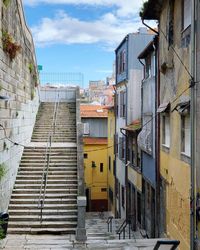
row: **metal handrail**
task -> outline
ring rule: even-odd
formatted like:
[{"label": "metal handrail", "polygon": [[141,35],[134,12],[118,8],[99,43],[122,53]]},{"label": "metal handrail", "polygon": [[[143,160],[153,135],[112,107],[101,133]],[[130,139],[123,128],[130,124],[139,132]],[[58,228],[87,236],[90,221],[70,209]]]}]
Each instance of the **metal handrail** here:
[{"label": "metal handrail", "polygon": [[123,239],[125,239],[125,235],[126,231],[125,230],[128,224],[129,228],[129,240],[131,237],[130,238],[131,234],[131,217],[133,216],[129,215],[131,216],[127,216],[129,217],[125,219],[119,228],[116,232],[119,236],[119,241],[121,238],[121,233],[123,233]]},{"label": "metal handrail", "polygon": [[109,216],[106,222],[108,226],[108,232],[112,232],[112,221],[114,217],[113,216]]},{"label": "metal handrail", "polygon": [[[46,188],[47,184],[48,176],[50,161],[51,149],[52,143],[52,139],[55,133],[55,129],[57,117],[58,108],[59,104],[59,95],[58,93],[57,99],[55,103],[54,108],[53,119],[51,127],[50,132],[48,133],[46,150],[45,154],[43,172],[41,181],[40,192],[38,202],[38,208],[42,209],[41,210],[40,217],[40,223],[42,223],[43,210],[45,202],[46,192]],[[43,189],[43,193],[42,191]]]}]

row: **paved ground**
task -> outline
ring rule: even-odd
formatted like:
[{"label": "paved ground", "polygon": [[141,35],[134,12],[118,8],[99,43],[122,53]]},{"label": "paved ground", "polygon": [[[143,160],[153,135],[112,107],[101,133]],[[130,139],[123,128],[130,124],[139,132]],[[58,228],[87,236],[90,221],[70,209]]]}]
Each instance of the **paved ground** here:
[{"label": "paved ground", "polygon": [[[131,240],[89,240],[85,243],[79,244],[74,241],[74,236],[64,235],[59,236],[53,235],[43,235],[39,236],[35,235],[8,235],[7,239],[4,242],[4,247],[0,249],[11,250],[19,250],[30,249],[34,250],[36,249],[40,250],[44,249],[53,250],[62,250],[60,249],[77,250],[104,250],[108,249],[113,250],[153,250],[157,240],[153,239]],[[167,249],[171,249],[169,248],[162,248],[162,250]]]},{"label": "paved ground", "polygon": [[[33,250],[37,249],[40,250],[56,250],[60,249],[77,250],[104,250],[108,249],[113,250],[153,250],[154,247],[157,241],[156,239],[141,239],[141,234],[136,234],[139,232],[131,232],[132,239],[127,239],[128,235],[125,240],[118,240],[118,235],[116,235],[115,230],[119,226],[120,220],[116,220],[113,226],[113,232],[108,234],[107,229],[106,218],[111,214],[104,214],[102,219],[102,214],[96,213],[88,213],[86,216],[87,241],[83,243],[79,243],[75,241],[75,235],[15,235],[9,234],[3,242],[1,249],[10,250],[22,250],[26,249]],[[171,248],[163,248],[162,246],[162,250],[168,250]]]}]

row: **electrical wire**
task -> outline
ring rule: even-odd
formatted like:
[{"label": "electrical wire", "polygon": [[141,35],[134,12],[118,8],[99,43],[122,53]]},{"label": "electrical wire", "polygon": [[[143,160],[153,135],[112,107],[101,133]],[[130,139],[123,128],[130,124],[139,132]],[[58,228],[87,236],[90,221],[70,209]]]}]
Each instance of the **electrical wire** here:
[{"label": "electrical wire", "polygon": [[[193,76],[192,75],[182,60],[178,53],[177,53],[175,48],[171,45],[171,46],[168,47],[171,48],[175,54],[182,65],[188,74],[191,78],[192,80],[193,78]],[[159,28],[159,29],[163,35],[166,40],[167,42],[168,40],[167,36],[161,28]]]},{"label": "electrical wire", "polygon": [[19,146],[24,147],[26,146],[20,143],[18,143],[12,140],[7,136],[5,127],[1,124],[0,123],[0,127],[3,129],[5,137],[6,138],[2,138],[2,139],[6,139],[10,142],[16,146]]}]

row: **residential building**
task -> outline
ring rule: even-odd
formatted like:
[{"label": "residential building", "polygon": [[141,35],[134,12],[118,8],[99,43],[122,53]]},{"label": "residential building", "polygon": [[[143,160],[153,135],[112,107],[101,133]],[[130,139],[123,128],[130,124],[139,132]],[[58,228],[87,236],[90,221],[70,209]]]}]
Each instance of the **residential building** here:
[{"label": "residential building", "polygon": [[114,106],[110,106],[105,108],[108,110],[108,155],[107,159],[108,173],[108,210],[115,214],[115,182],[116,168],[114,150],[114,144],[115,126],[115,117]]},{"label": "residential building", "polygon": [[141,150],[142,181],[142,222],[142,226],[146,231],[149,237],[153,238],[153,237],[157,236],[156,209],[156,193],[157,167],[156,163],[157,157],[156,150],[157,145],[156,136],[156,114],[157,100],[156,95],[157,91],[156,78],[157,54],[157,41],[156,36],[147,46],[141,53],[138,57],[140,61],[144,66],[144,78],[142,82],[142,91],[141,95],[142,105],[142,128],[139,134],[138,139],[138,145]]},{"label": "residential building", "polygon": [[107,194],[108,190],[108,175],[107,156],[108,152],[107,150],[108,144],[107,133],[107,123],[108,113],[104,106],[96,105],[85,105],[81,104],[81,120],[84,125],[84,136],[83,140],[84,144],[84,165],[85,179],[87,202],[87,211],[107,211],[108,205],[108,198]]},{"label": "residential building", "polygon": [[140,52],[149,42],[152,38],[152,35],[147,32],[149,31],[145,28],[140,28],[138,33],[132,33],[127,35],[122,41],[116,50],[116,100],[115,104],[116,116],[115,149],[116,165],[116,178],[115,182],[116,204],[116,216],[118,217],[125,218],[127,213],[126,208],[127,174],[127,159],[126,154],[127,150],[126,143],[126,131],[124,128],[140,118],[141,116],[141,83],[143,71],[142,65],[138,61],[137,57]]},{"label": "residential building", "polygon": [[168,237],[180,240],[180,249],[185,250],[190,249],[190,190],[191,186],[190,177],[190,109],[190,85],[191,77],[190,68],[191,30],[191,6],[192,1],[187,0],[181,1],[169,1],[165,0],[161,1],[149,0],[144,6],[143,10],[140,14],[143,20],[150,20],[155,19],[159,21],[159,56],[158,60],[159,69],[158,82],[160,91],[158,93],[160,101],[159,109],[157,110],[160,114],[160,150],[159,159],[160,167],[159,191],[160,198],[163,198],[165,211],[160,210],[160,221],[166,220],[166,233]]}]

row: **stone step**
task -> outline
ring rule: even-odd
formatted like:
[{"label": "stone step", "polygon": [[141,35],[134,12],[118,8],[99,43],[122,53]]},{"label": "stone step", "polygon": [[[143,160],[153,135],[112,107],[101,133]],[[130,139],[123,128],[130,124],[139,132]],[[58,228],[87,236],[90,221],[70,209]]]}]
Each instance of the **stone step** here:
[{"label": "stone step", "polygon": [[[48,204],[75,204],[77,203],[77,199],[69,198],[68,199],[64,198],[64,199],[62,198],[58,199],[60,198],[53,199],[47,198],[49,199],[45,198],[45,205]],[[17,199],[11,198],[10,200],[10,204],[16,204],[14,205],[18,204],[22,205],[22,206],[26,204],[38,204],[38,199],[23,199],[15,198]]]},{"label": "stone step", "polygon": [[[77,209],[77,204],[46,204],[45,202],[44,209],[47,210],[62,210],[67,211],[68,209],[72,210],[70,209]],[[10,204],[8,210],[30,210],[37,209],[39,210],[38,206],[38,202],[37,204]]]},{"label": "stone step", "polygon": [[[59,179],[66,180],[70,179],[77,180],[77,174],[73,174],[73,175],[48,175],[48,180],[53,180],[53,179],[57,180]],[[40,176],[36,175],[21,175],[21,172],[20,175],[17,175],[16,180],[38,180],[39,177],[42,177],[42,172]]]},{"label": "stone step", "polygon": [[[72,215],[77,216],[77,209],[60,210],[58,209],[52,210],[54,209],[49,210],[44,208],[43,211],[43,215],[46,216],[52,216],[59,215],[66,216],[66,215],[70,216]],[[10,217],[11,215],[15,216],[26,215],[30,215],[37,216],[41,214],[40,208],[39,210],[38,207],[35,209],[25,209],[27,210],[21,209],[15,210],[9,209],[9,212],[8,210]]]},{"label": "stone step", "polygon": [[54,221],[50,222],[46,221],[42,221],[42,223],[35,221],[10,221],[9,224],[9,229],[14,228],[21,228],[25,227],[38,228],[54,228],[52,227],[59,228],[69,228],[78,226],[76,221],[66,221],[60,222]]},{"label": "stone step", "polygon": [[[59,194],[46,194],[45,197],[47,199],[63,199],[70,198],[75,199],[77,198],[77,194],[71,194],[69,193],[61,194],[57,193]],[[32,194],[12,194],[11,199],[38,199],[40,195],[39,193],[36,193]]]},{"label": "stone step", "polygon": [[[49,172],[60,171],[77,171],[77,166],[73,165],[68,165],[62,164],[62,166],[50,165],[49,168]],[[36,165],[31,164],[29,165],[20,166],[19,171],[20,171],[19,174],[22,171],[32,171],[30,172],[35,173],[35,171],[43,171],[44,169],[44,165],[43,167],[42,163],[40,167]]]},{"label": "stone step", "polygon": [[[52,155],[50,152],[50,156],[51,160],[60,160],[58,161],[63,160],[76,160],[77,158],[77,154],[71,155]],[[34,155],[35,154],[29,155],[23,154],[22,158],[21,159],[22,161],[27,160],[38,160],[45,159],[46,155],[47,154],[36,155],[38,154]]]},{"label": "stone step", "polygon": [[[64,147],[53,147],[52,145],[51,150],[51,152],[54,153],[60,153],[64,152],[73,153],[77,152],[76,147],[72,147],[68,148]],[[39,147],[26,147],[24,150],[25,154],[27,152],[46,152],[46,148],[45,147],[41,147],[37,146]]]},{"label": "stone step", "polygon": [[[62,171],[58,171],[54,170],[56,171],[49,171],[48,174],[48,178],[54,178],[54,176],[57,176],[57,178],[60,178],[64,176],[64,177],[66,176],[70,176],[70,178],[74,176],[77,176],[77,172],[76,170],[72,171],[70,170]],[[41,171],[33,171],[35,172],[29,171],[21,171],[21,169],[18,173],[17,177],[23,178],[24,175],[25,177],[25,178],[29,176],[36,176],[37,179],[40,175],[41,177],[43,173],[42,169]]]},{"label": "stone step", "polygon": [[[46,229],[47,228],[32,228],[28,227],[30,228],[8,228],[8,234],[21,234],[19,235],[26,234],[58,234],[75,234],[76,230],[73,226],[73,228],[58,228],[54,227]],[[38,245],[37,248],[38,250]],[[51,249],[53,249],[52,247]]]},{"label": "stone step", "polygon": [[[72,157],[68,158],[70,157],[61,158],[63,157],[58,158],[54,158],[50,156],[49,164],[54,163],[58,164],[60,163],[64,164],[67,163],[76,164],[76,158],[70,159]],[[38,159],[34,157],[30,158],[26,158],[25,160],[22,156],[21,163],[22,164],[24,165],[26,163],[30,163],[32,164],[33,162],[35,166],[37,164],[35,163],[45,164],[47,163],[47,159],[44,158],[46,157],[40,158]]]},{"label": "stone step", "polygon": [[[77,223],[77,215],[44,215],[43,213],[42,220],[44,222],[50,221],[48,222],[55,221],[63,221],[61,222],[76,221]],[[10,215],[9,218],[12,221],[16,221],[14,222],[20,221],[21,224],[21,222],[30,221],[40,221],[40,214],[36,215],[29,215],[26,214],[22,215]]]},{"label": "stone step", "polygon": [[[70,167],[74,167],[75,169],[76,165],[76,161],[71,161],[73,162],[51,162],[49,163],[49,167],[55,167],[53,168],[60,167],[66,167],[64,168]],[[40,161],[42,162],[26,162],[22,163],[24,162],[20,163],[21,168],[22,167],[39,167],[39,166],[43,167],[44,163],[43,165],[44,161]]]},{"label": "stone step", "polygon": [[[62,189],[61,188],[59,189],[48,189],[46,190],[46,194],[55,194],[59,193],[66,194],[64,193],[69,194],[67,193],[72,194],[77,194],[77,188],[72,188],[70,187],[66,188],[66,187]],[[13,189],[13,194],[39,194],[40,192],[40,188],[36,189],[37,188],[32,189],[28,189],[18,188],[17,189]]]},{"label": "stone step", "polygon": [[[57,188],[55,189],[73,188],[71,187],[76,188],[77,186],[77,184],[70,184],[72,183],[66,184],[51,184],[47,183],[46,188],[49,189],[54,189]],[[16,184],[14,187],[14,189],[36,189],[40,188],[41,185],[39,184],[29,184],[31,185],[27,184],[28,185],[20,184]]]},{"label": "stone step", "polygon": [[[56,179],[50,180],[48,178],[47,183],[47,185],[56,184],[62,185],[77,184],[77,179],[59,180],[61,179],[57,180]],[[41,180],[16,180],[15,184],[27,185],[30,184],[41,184]]]},{"label": "stone step", "polygon": [[[61,184],[63,185],[68,184],[66,185],[71,184],[75,184],[77,183],[77,179],[64,179],[66,180],[58,179],[59,180],[55,179],[47,179],[47,183],[48,185],[57,184],[61,185]],[[30,180],[32,179],[26,180],[19,180],[17,179],[15,183],[18,184],[24,185],[35,184],[40,184],[41,182],[42,181],[37,179],[35,180]]]},{"label": "stone step", "polygon": [[[76,139],[70,139],[62,140],[58,139],[60,140],[53,140],[54,144],[55,142],[58,143],[71,143],[69,142],[74,143],[76,142]],[[32,139],[31,142],[46,142],[46,140],[45,139],[41,140],[43,139]]]}]

